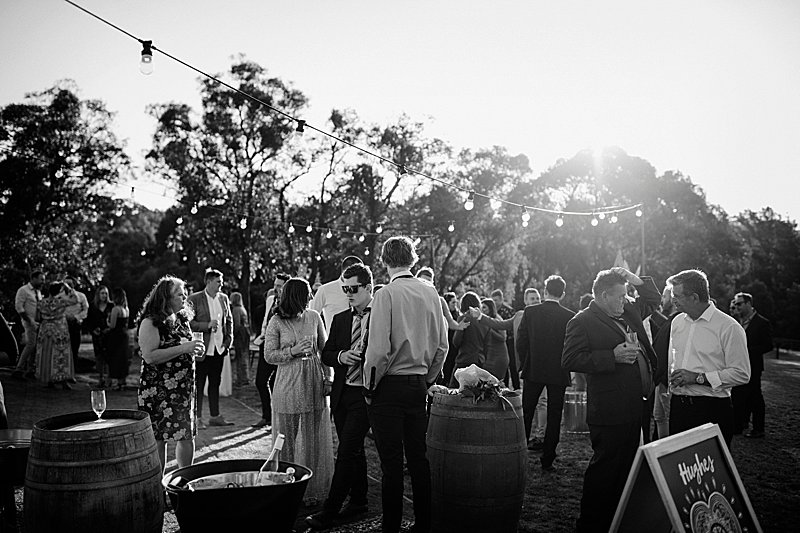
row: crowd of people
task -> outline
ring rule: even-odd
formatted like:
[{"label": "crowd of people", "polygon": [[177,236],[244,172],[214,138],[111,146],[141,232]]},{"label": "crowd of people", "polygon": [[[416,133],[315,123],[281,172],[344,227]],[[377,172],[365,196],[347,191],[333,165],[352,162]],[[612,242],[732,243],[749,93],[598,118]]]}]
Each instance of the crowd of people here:
[{"label": "crowd of people", "polygon": [[[607,531],[639,444],[714,422],[730,447],[735,434],[764,438],[763,355],[772,349],[770,322],[756,311],[751,294],[737,292],[726,314],[711,298],[705,273],[690,269],[671,276],[661,291],[651,279],[618,266],[598,273],[576,312],[564,306],[567,282],[555,273],[544,281],[542,289],[525,288],[523,309],[513,310],[499,288],[482,297],[475,291],[437,293],[433,270],[425,266],[413,271],[418,259],[414,243],[404,236],[386,239],[379,257],[389,274],[385,284],[376,283],[371,269],[354,255],[342,259],[339,277],[312,290],[307,280],[278,273],[266,298],[264,318],[254,342],[260,349],[254,381],[263,409],[253,427],[285,435],[282,459],[311,467],[315,474],[304,495],[306,505],[323,505],[305,520],[310,528],[320,530],[368,511],[365,439],[371,430],[381,463],[383,531],[398,532],[401,524],[404,467],[411,476],[415,522],[411,532],[431,530],[431,472],[426,456],[427,398],[434,384],[458,387],[455,370],[477,364],[510,388],[522,391],[524,428],[530,450],[541,451],[539,462],[544,473],[555,471],[565,393],[569,386],[587,392],[587,422],[593,453],[584,477],[578,531]],[[196,432],[204,427],[230,425],[219,411],[219,390],[224,358],[235,358],[234,379],[240,385],[250,383],[250,321],[240,293],[224,294],[222,272],[208,269],[203,290],[188,295],[185,282],[172,276],[161,277],[146,298],[134,324],[143,362],[137,404],[150,415],[164,468],[168,442],[175,441],[178,467],[192,464]],[[51,283],[43,295],[44,273],[36,271],[17,294],[17,309],[25,329],[26,345],[15,368],[16,377],[34,376],[46,385],[68,387],[75,371],[76,349],[71,348],[71,331],[91,333],[101,385],[107,368],[112,388],[125,381],[130,348],[127,325],[130,316],[124,290],[99,287],[91,303],[74,288],[74,280]],[[204,395],[208,395],[209,423],[202,419]],[[333,428],[339,440],[334,460]]]}]

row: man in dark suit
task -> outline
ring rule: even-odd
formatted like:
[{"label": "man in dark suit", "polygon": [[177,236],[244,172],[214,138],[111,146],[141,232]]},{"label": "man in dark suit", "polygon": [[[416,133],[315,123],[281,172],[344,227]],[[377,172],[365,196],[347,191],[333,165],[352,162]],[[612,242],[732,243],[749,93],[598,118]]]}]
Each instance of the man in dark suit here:
[{"label": "man in dark suit", "polygon": [[521,371],[523,382],[523,413],[526,435],[529,438],[537,403],[542,390],[546,387],[548,400],[547,407],[547,420],[541,464],[543,470],[552,471],[559,439],[565,391],[571,380],[569,371],[563,369],[561,365],[561,355],[563,350],[566,325],[575,314],[561,305],[566,285],[560,276],[554,275],[545,279],[544,303],[525,308],[516,339],[516,349],[521,358]]},{"label": "man in dark suit", "polygon": [[197,425],[202,429],[208,426],[202,421],[202,408],[205,384],[208,379],[208,396],[210,416],[208,425],[217,426],[234,425],[224,420],[219,411],[219,394],[224,358],[228,356],[233,339],[233,327],[232,314],[228,298],[221,290],[223,283],[223,275],[219,270],[209,269],[204,276],[205,290],[191,294],[188,298],[194,308],[194,316],[190,323],[191,331],[203,333],[203,341],[207,349],[204,359],[196,361],[197,413]]},{"label": "man in dark suit", "polygon": [[745,428],[752,412],[752,428],[743,434],[747,438],[763,438],[765,425],[765,404],[761,387],[761,378],[764,368],[764,355],[773,349],[771,326],[770,321],[758,313],[754,308],[752,294],[740,292],[734,296],[733,304],[736,309],[736,314],[745,331],[747,339],[747,346],[751,370],[750,383],[733,387],[731,394],[734,412],[734,434],[742,433]]},{"label": "man in dark suit", "polygon": [[[330,398],[332,412],[339,442],[334,472],[329,493],[321,511],[306,518],[306,524],[313,529],[326,529],[331,527],[338,518],[350,517],[367,512],[367,465],[364,447],[364,439],[369,429],[369,423],[366,404],[363,394],[364,379],[362,373],[364,340],[372,299],[373,278],[370,268],[358,262],[346,268],[342,275],[341,287],[347,298],[350,308],[335,315],[332,320],[329,336],[322,353],[323,362],[334,369],[334,380]],[[349,502],[342,510],[342,505],[349,494]]]},{"label": "man in dark suit", "polygon": [[[566,370],[585,373],[587,383],[587,419],[593,451],[593,456],[585,473],[580,516],[577,523],[577,531],[607,531],[612,520],[640,441],[642,418],[647,398],[653,389],[653,378],[657,363],[656,356],[646,334],[642,321],[660,302],[660,295],[651,278],[640,278],[621,266],[599,272],[592,287],[594,299],[590,305],[573,317],[567,325],[561,365]],[[636,300],[630,301],[626,294],[626,282],[636,287],[639,295]]]}]

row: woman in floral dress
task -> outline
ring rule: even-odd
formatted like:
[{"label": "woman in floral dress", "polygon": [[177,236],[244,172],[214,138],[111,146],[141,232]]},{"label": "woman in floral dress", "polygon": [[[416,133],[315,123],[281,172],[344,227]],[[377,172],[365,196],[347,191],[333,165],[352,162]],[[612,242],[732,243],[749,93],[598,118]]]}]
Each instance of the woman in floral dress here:
[{"label": "woman in floral dress", "polygon": [[286,439],[280,459],[309,467],[314,473],[305,491],[304,502],[308,505],[313,505],[327,497],[333,472],[333,445],[329,409],[327,398],[332,380],[332,369],[321,363],[320,354],[326,342],[326,332],[320,316],[317,312],[308,308],[311,292],[308,282],[300,278],[292,278],[286,282],[276,314],[268,322],[265,337],[265,362],[277,365],[275,384],[272,393],[272,436],[283,433]]},{"label": "woman in floral dress", "polygon": [[74,367],[67,322],[65,316],[65,309],[77,302],[77,298],[73,290],[63,283],[55,282],[49,286],[48,295],[38,303],[38,310],[41,320],[36,343],[37,379],[52,389],[57,382],[63,389],[70,389],[69,381],[74,379]]},{"label": "woman in floral dress", "polygon": [[189,322],[193,313],[186,303],[185,283],[181,280],[167,275],[158,281],[146,298],[138,317],[138,341],[143,359],[138,396],[138,409],[149,413],[158,449],[163,474],[166,462],[168,441],[176,441],[176,459],[179,467],[192,465],[194,453],[194,439],[197,430],[195,416],[195,356],[204,353],[205,348],[202,340],[193,340]]}]

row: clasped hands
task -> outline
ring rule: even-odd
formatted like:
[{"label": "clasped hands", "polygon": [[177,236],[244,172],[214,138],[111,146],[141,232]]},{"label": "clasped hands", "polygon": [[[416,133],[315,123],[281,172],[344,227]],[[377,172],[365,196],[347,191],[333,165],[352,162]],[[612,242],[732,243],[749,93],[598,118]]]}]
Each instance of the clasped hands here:
[{"label": "clasped hands", "polygon": [[698,373],[685,369],[676,369],[669,375],[669,383],[670,387],[679,387],[691,384],[695,384],[697,379]]},{"label": "clasped hands", "polygon": [[615,347],[613,350],[614,354],[615,362],[621,364],[633,364],[637,359],[638,355],[641,351],[641,348],[638,343],[636,344],[624,342]]}]

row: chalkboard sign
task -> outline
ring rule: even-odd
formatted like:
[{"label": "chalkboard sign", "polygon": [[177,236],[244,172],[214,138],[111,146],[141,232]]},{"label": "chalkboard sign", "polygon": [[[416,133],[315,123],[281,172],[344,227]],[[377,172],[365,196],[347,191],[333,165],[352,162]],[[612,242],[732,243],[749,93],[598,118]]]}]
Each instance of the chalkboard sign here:
[{"label": "chalkboard sign", "polygon": [[762,531],[720,430],[716,424],[706,424],[697,428],[642,446],[638,450],[612,523],[611,531],[630,532],[646,531],[650,533],[669,532],[704,533],[753,533]]}]

